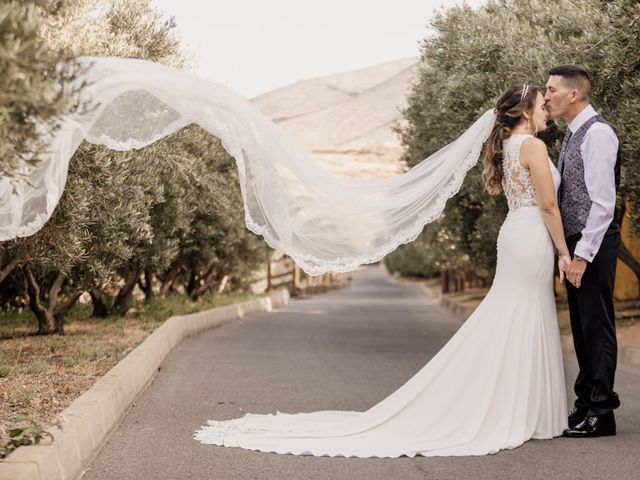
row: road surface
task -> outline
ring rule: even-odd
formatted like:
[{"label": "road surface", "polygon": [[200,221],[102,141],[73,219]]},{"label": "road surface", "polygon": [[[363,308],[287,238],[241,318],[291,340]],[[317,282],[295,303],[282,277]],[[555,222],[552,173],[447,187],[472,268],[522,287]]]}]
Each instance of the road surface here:
[{"label": "road surface", "polygon": [[[227,419],[250,413],[296,412],[322,410],[366,410],[397,389],[430,359],[461,325],[417,284],[395,283],[382,265],[367,265],[351,273],[353,280],[349,288],[298,300],[281,309],[249,315],[181,342],[165,359],[156,378],[133,406],[84,475],[83,480],[168,479],[368,479],[546,479],[640,479],[640,373],[637,368],[619,366],[615,385],[623,405],[617,410],[618,436],[590,439],[530,440],[520,447],[481,457],[403,457],[394,459],[293,456],[200,444],[192,438],[194,431],[209,419]],[[574,359],[566,355],[565,366],[569,402],[573,401],[572,385],[577,367]]]}]

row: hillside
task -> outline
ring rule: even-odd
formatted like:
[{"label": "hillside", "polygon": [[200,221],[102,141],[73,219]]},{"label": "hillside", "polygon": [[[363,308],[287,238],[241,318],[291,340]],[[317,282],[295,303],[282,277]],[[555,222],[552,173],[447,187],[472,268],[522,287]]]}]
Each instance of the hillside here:
[{"label": "hillside", "polygon": [[406,107],[406,95],[418,65],[416,58],[408,58],[357,70],[300,81],[255,97],[251,101],[267,115],[301,143],[318,159],[334,173],[351,177],[380,178],[401,173],[405,167],[398,160],[402,152],[400,141],[390,127],[402,121],[400,110]]}]

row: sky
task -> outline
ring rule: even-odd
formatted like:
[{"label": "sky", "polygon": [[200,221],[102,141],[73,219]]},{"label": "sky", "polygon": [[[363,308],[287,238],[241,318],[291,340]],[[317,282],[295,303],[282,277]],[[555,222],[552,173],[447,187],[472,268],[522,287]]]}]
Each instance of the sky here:
[{"label": "sky", "polygon": [[[378,2],[367,0],[325,0],[321,2],[296,0],[208,0],[152,0],[153,4],[167,16],[175,15],[181,42],[194,59],[194,73],[225,85],[247,98],[302,80],[371,66],[389,61],[418,56],[420,41],[431,33],[429,24],[435,10],[463,3],[463,0],[401,0]],[[485,3],[485,0],[465,0],[467,4],[475,8]]]}]

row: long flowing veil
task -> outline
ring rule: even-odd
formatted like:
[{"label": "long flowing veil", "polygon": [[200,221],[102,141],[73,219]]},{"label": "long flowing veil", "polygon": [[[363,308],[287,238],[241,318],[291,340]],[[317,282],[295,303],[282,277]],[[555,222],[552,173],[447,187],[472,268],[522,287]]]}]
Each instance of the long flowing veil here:
[{"label": "long flowing veil", "polygon": [[82,95],[98,107],[82,114],[70,114],[62,118],[62,127],[46,139],[49,146],[39,165],[26,173],[27,181],[15,182],[8,178],[0,178],[0,241],[30,235],[40,229],[52,215],[65,187],[70,158],[83,140],[118,150],[142,148],[192,123],[197,124],[220,139],[227,152],[234,157],[239,174],[247,229],[263,237],[272,248],[287,252],[307,274],[318,275],[328,271],[347,272],[365,263],[378,261],[401,244],[413,241],[427,224],[440,216],[448,199],[457,193],[468,170],[475,165],[494,124],[494,113],[489,109],[459,137],[406,172],[387,179],[349,179],[333,175],[321,166],[298,144],[251,103],[222,85],[167,66],[139,59],[107,57],[81,57],[79,61],[89,67],[81,79],[89,82]]}]

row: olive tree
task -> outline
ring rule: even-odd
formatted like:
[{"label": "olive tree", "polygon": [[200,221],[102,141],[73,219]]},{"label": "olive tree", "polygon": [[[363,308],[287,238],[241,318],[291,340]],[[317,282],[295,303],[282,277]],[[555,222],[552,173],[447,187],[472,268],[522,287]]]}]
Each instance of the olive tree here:
[{"label": "olive tree", "polygon": [[[638,74],[639,68],[638,27],[640,8],[637,2],[626,0],[607,2],[599,0],[563,0],[556,2],[537,0],[489,1],[477,10],[465,5],[439,11],[432,23],[435,34],[422,41],[420,68],[403,114],[407,121],[406,127],[398,130],[405,148],[404,160],[412,166],[457,137],[483,112],[494,105],[500,92],[511,84],[523,82],[544,86],[550,66],[561,63],[581,63],[591,72],[594,79],[593,104],[619,128],[624,161],[619,204],[631,204],[637,216],[638,168],[638,123],[635,119],[638,106]],[[494,275],[496,235],[507,211],[505,197],[491,197],[483,190],[480,163],[469,172],[459,193],[448,202],[440,222],[427,225],[421,235],[430,238],[446,238],[446,242],[428,242],[426,247],[433,250],[432,255],[442,267],[484,272],[489,279]],[[550,147],[551,158],[557,159],[562,131],[565,126],[560,122],[551,124],[541,136]],[[411,256],[422,243],[404,245],[391,255]],[[451,248],[456,251],[457,263],[451,264]],[[631,216],[632,223],[637,228],[637,217]]]},{"label": "olive tree", "polygon": [[11,177],[22,175],[24,170],[37,164],[43,146],[40,140],[40,127],[52,131],[58,127],[57,119],[60,113],[67,111],[72,107],[64,93],[78,72],[78,66],[61,50],[50,45],[38,34],[43,26],[42,11],[52,3],[44,0],[22,1],[11,0],[0,3],[0,176]]},{"label": "olive tree", "polygon": [[[265,244],[245,228],[243,206],[235,164],[218,139],[193,124],[141,150],[118,152],[84,142],[72,157],[65,191],[51,219],[35,235],[3,243],[1,260],[5,270],[2,300],[6,305],[19,301],[23,292],[38,321],[38,333],[63,333],[65,315],[85,290],[91,293],[95,315],[125,314],[129,308],[134,288],[138,285],[149,300],[158,290],[163,295],[183,288],[195,301],[225,277],[234,288],[242,288],[248,274],[265,260]],[[39,36],[65,55],[112,55],[142,58],[183,68],[189,63],[173,33],[176,24],[171,18],[166,20],[152,8],[148,0],[119,1],[113,0],[74,0],[58,3],[57,9],[45,10]]]}]

